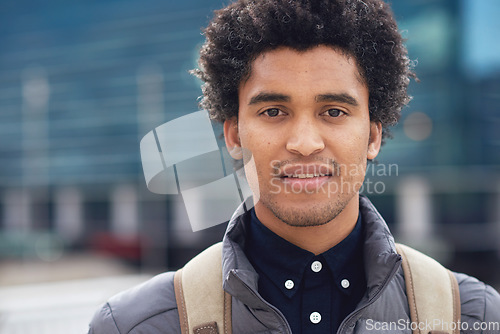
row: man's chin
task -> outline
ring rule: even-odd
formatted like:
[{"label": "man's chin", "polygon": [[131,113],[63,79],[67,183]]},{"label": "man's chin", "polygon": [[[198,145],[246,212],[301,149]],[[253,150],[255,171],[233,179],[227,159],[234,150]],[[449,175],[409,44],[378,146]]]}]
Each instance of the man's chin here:
[{"label": "man's chin", "polygon": [[337,196],[332,196],[328,198],[324,198],[324,196],[294,196],[290,198],[287,196],[271,197],[261,194],[259,202],[277,218],[289,226],[300,227],[320,226],[329,223],[340,215],[355,196],[346,194]]},{"label": "man's chin", "polygon": [[337,203],[331,202],[327,205],[302,203],[291,206],[285,205],[265,204],[269,210],[273,213],[273,215],[286,224],[295,227],[303,227],[320,226],[328,223],[336,218],[343,210],[345,206],[341,205]]}]

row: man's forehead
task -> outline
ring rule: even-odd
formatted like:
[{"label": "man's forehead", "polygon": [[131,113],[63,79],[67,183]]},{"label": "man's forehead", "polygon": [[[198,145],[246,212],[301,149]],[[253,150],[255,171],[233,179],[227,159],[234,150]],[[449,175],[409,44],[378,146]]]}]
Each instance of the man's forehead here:
[{"label": "man's forehead", "polygon": [[238,91],[240,103],[253,104],[266,101],[287,102],[298,96],[308,95],[308,99],[313,99],[319,102],[335,101],[356,105],[356,100],[365,94],[359,94],[360,91],[365,91],[367,86],[360,76],[355,59],[330,47],[322,45],[305,50],[299,50],[282,47],[267,51],[259,56],[252,62],[251,71],[246,79],[241,81]]},{"label": "man's forehead", "polygon": [[[242,77],[239,87],[251,78],[256,64],[262,65],[269,61],[270,58],[277,53],[288,54],[288,59],[291,59],[295,55],[304,55],[310,53],[315,50],[322,49],[328,49],[334,53],[327,54],[324,56],[331,59],[328,60],[334,61],[337,59],[339,54],[349,65],[356,67],[356,71],[354,73],[359,82],[365,86],[368,87],[361,67],[354,55],[352,55],[348,52],[340,47],[332,45],[322,45],[324,44],[302,49],[293,48],[288,46],[280,46],[271,48],[267,48],[254,57],[251,57],[248,64],[248,70],[246,75]],[[271,69],[276,65],[276,61],[271,64],[270,69]],[[311,65],[313,65],[317,62],[311,61]],[[285,60],[284,65],[290,61]],[[307,61],[305,56],[303,61]],[[280,65],[281,61],[277,64]]]}]

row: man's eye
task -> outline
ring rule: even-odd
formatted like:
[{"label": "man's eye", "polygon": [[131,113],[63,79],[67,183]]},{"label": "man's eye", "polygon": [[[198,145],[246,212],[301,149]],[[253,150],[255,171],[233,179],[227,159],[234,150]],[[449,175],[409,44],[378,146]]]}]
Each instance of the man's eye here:
[{"label": "man's eye", "polygon": [[276,117],[280,115],[281,111],[279,109],[275,108],[265,110],[262,114],[263,114],[269,117]]},{"label": "man's eye", "polygon": [[334,117],[338,117],[344,115],[345,113],[344,111],[337,109],[330,109],[328,110],[324,113],[329,115],[327,116]]}]

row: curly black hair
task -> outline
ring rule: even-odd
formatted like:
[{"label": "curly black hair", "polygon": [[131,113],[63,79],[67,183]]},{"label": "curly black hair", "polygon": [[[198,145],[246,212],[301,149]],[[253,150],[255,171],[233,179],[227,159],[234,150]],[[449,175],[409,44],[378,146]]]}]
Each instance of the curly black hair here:
[{"label": "curly black hair", "polygon": [[204,82],[202,89],[204,93],[199,106],[208,110],[212,119],[222,122],[238,115],[238,89],[241,81],[249,77],[252,62],[259,54],[280,47],[289,47],[299,51],[305,51],[319,45],[328,45],[342,50],[346,55],[354,57],[358,65],[360,74],[366,82],[369,92],[369,109],[371,121],[380,122],[383,128],[383,139],[390,135],[388,127],[396,124],[401,114],[401,110],[410,100],[407,89],[411,77],[415,77],[404,44],[391,10],[387,4],[380,0],[239,0],[222,9],[215,11],[214,17],[204,31],[206,40],[200,51],[199,68],[192,72]]}]

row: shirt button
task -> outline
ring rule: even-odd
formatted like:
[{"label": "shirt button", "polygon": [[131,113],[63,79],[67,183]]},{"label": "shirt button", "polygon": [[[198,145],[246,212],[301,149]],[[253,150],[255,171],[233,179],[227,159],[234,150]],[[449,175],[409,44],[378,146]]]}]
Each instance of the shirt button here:
[{"label": "shirt button", "polygon": [[321,320],[321,314],[317,312],[314,312],[310,314],[310,321],[314,324],[316,324],[320,322]]},{"label": "shirt button", "polygon": [[311,264],[311,268],[313,272],[317,272],[321,271],[322,267],[322,263],[319,261],[315,261]]},{"label": "shirt button", "polygon": [[285,288],[289,290],[292,289],[293,289],[294,285],[294,282],[291,280],[287,280],[285,283]]},{"label": "shirt button", "polygon": [[350,286],[350,282],[346,279],[343,279],[341,282],[341,286],[346,289]]}]

